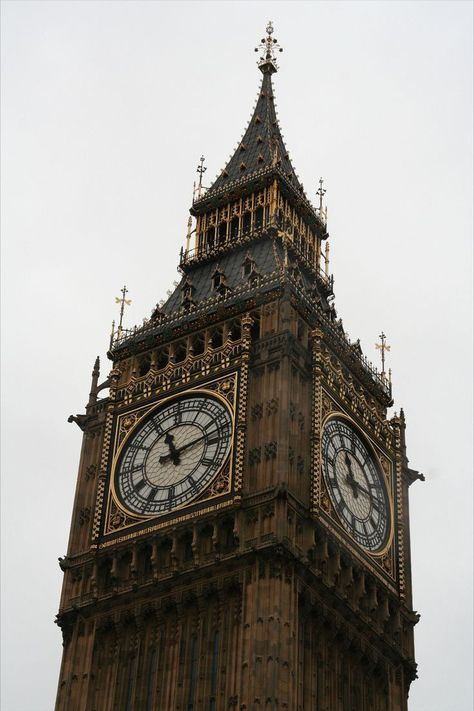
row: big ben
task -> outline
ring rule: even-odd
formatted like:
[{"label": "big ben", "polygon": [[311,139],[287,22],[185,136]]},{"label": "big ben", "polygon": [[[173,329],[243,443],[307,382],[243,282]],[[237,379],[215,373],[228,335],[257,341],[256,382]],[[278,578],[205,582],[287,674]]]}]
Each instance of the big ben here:
[{"label": "big ben", "polygon": [[326,217],[321,183],[319,207],[309,201],[291,162],[275,111],[273,82],[279,46],[269,22],[258,65],[262,75],[256,107],[242,139],[221,174],[207,190],[199,181],[190,211],[188,238],[179,258],[180,284],[140,327],[114,330],[108,355],[112,367],[103,382],[96,360],[86,412],[72,418],[84,433],[67,556],[60,563],[65,576],[58,617],[64,648],[55,709],[81,711],[203,711],[288,709],[292,711],[405,711],[411,682],[417,677],[412,632],[418,618],[412,608],[408,488],[421,475],[407,465],[404,411],[387,418],[392,403],[391,380],[370,365],[357,342],[349,339],[334,307],[333,279],[328,270]]}]

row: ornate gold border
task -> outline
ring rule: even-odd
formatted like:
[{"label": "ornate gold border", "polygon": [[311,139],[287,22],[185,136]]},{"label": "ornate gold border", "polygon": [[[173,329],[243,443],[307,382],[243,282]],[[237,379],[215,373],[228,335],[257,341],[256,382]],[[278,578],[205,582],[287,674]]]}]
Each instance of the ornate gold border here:
[{"label": "ornate gold border", "polygon": [[[234,371],[223,376],[199,383],[192,387],[177,390],[153,401],[115,415],[116,420],[113,447],[113,457],[109,468],[110,472],[107,491],[107,503],[104,524],[103,536],[109,536],[138,525],[147,521],[158,520],[170,514],[170,518],[153,528],[176,524],[176,515],[181,520],[186,517],[182,513],[187,509],[192,509],[186,516],[191,516],[196,506],[231,493],[234,470],[233,466],[236,437],[236,411],[238,403],[239,371]],[[199,496],[168,513],[159,515],[147,516],[141,516],[130,512],[123,507],[119,501],[115,489],[115,471],[121,453],[128,440],[146,416],[170,400],[196,392],[208,394],[220,400],[229,410],[232,420],[233,432],[231,449],[227,458],[201,497]],[[215,490],[210,496],[205,496],[206,492],[210,492],[225,472],[227,486],[216,493]],[[229,380],[233,381],[229,388],[232,392],[232,401],[223,392],[223,387]],[[117,517],[119,523],[111,529],[110,522],[111,516]],[[141,528],[136,535],[144,532]],[[210,388],[214,384],[218,386],[214,389]]]},{"label": "ornate gold border", "polygon": [[[321,442],[323,432],[328,421],[337,417],[349,421],[355,430],[360,434],[362,439],[368,446],[373,455],[384,483],[390,510],[390,532],[384,547],[377,551],[371,551],[358,544],[356,540],[351,537],[351,540],[366,554],[375,558],[383,558],[386,554],[393,544],[394,536],[394,513],[393,490],[393,461],[386,456],[376,442],[372,441],[368,434],[361,429],[354,419],[341,410],[331,410],[327,415],[323,416],[321,424]],[[323,472],[322,450],[320,446],[319,455],[319,463],[321,479],[323,483],[330,502],[335,515],[334,519],[347,536],[351,534],[339,523],[339,517],[335,511],[327,486]],[[382,464],[380,459],[381,455],[387,463],[388,462],[390,468],[388,472]],[[376,448],[380,454],[377,453]]]}]

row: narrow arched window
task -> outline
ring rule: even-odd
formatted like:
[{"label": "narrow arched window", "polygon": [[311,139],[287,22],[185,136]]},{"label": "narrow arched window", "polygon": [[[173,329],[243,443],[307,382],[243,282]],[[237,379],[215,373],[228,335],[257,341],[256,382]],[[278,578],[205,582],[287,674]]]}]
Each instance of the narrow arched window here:
[{"label": "narrow arched window", "polygon": [[146,711],[153,711],[157,677],[157,654],[156,649],[154,646],[150,651],[147,678]]},{"label": "narrow arched window", "polygon": [[239,229],[239,217],[235,216],[231,221],[230,226],[230,235],[231,239],[235,239],[238,237]]},{"label": "narrow arched window", "polygon": [[219,244],[221,244],[225,243],[227,235],[227,222],[222,222],[219,226],[219,232],[218,234]]},{"label": "narrow arched window", "polygon": [[217,698],[216,700],[217,692],[218,670],[219,639],[219,631],[215,631],[213,639],[212,657],[211,666],[211,679],[210,690],[211,694],[210,699],[210,711],[217,711]]},{"label": "narrow arched window", "polygon": [[128,675],[126,697],[126,711],[133,711],[134,707],[134,693],[135,681],[137,666],[137,655],[133,655],[129,660],[128,665]]},{"label": "narrow arched window", "polygon": [[196,634],[192,634],[191,641],[189,659],[189,690],[187,711],[193,711],[195,707],[194,705],[195,691],[197,675],[198,660],[197,653],[197,638]]},{"label": "narrow arched window", "polygon": [[210,227],[207,231],[207,238],[206,242],[207,246],[209,249],[213,248],[215,240],[215,227]]}]

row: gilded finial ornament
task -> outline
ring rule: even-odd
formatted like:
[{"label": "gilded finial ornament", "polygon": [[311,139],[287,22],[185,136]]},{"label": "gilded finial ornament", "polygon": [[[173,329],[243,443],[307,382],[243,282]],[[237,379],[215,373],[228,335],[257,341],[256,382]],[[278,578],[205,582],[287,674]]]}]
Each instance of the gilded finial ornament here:
[{"label": "gilded finial ornament", "polygon": [[262,52],[258,65],[263,74],[267,73],[271,74],[277,72],[278,68],[275,55],[276,51],[282,52],[283,50],[279,45],[277,39],[272,37],[274,30],[272,22],[269,21],[266,28],[267,37],[261,39],[260,46],[255,48],[256,52]]},{"label": "gilded finial ornament", "polygon": [[[385,353],[389,351],[391,347],[386,342],[386,336],[383,331],[379,336],[381,342],[375,344],[376,349],[381,350],[382,371],[381,375],[385,378]],[[391,382],[391,368],[389,374],[389,379]]]},{"label": "gilded finial ornament", "polygon": [[320,217],[325,226],[327,223],[327,207],[323,207],[323,199],[327,189],[323,188],[324,181],[322,177],[319,180],[319,188],[316,193],[316,194],[319,199],[319,205],[317,209],[317,214]]},{"label": "gilded finial ornament", "polygon": [[201,155],[200,161],[197,167],[196,171],[199,175],[198,184],[196,188],[196,183],[194,183],[194,197],[199,200],[202,194],[205,189],[202,183],[203,176],[207,169],[204,165],[205,157]]},{"label": "gilded finial ornament", "polygon": [[119,336],[123,329],[123,321],[124,309],[125,305],[130,305],[133,301],[130,299],[126,299],[126,295],[128,291],[125,284],[121,291],[123,297],[115,297],[115,303],[121,304],[120,313],[120,317],[117,332]]}]

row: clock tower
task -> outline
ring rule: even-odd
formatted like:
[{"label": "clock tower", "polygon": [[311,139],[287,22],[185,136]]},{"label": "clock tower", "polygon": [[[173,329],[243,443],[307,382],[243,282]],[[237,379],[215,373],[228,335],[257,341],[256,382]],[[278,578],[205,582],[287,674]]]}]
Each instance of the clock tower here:
[{"label": "clock tower", "polygon": [[187,244],[180,257],[181,281],[169,298],[138,328],[114,332],[108,354],[113,366],[103,383],[96,360],[86,412],[72,417],[84,434],[67,556],[59,560],[65,579],[57,621],[62,630],[64,648],[56,705],[57,711],[222,711],[226,710],[353,711],[406,711],[409,686],[416,675],[412,630],[418,618],[412,608],[408,487],[421,475],[407,466],[404,411],[387,419],[387,408],[392,405],[391,382],[368,363],[358,343],[350,341],[334,308],[333,281],[327,270],[327,233],[322,184],[318,209],[308,200],[284,145],[275,109],[272,76],[277,70],[277,44],[269,23],[259,65],[262,76],[256,107],[243,137],[224,170],[207,190],[199,183],[193,200]]}]

